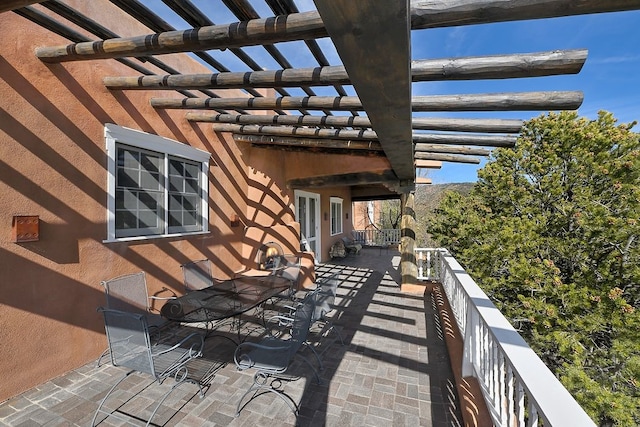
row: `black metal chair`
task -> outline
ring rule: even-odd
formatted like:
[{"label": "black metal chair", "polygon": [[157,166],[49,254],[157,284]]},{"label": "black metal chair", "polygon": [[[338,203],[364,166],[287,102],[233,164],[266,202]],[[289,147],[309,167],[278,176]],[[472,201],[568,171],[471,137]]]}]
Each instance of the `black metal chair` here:
[{"label": "black metal chair", "polygon": [[[159,383],[170,377],[174,378],[176,383],[160,398],[146,424],[148,426],[162,404],[174,389],[185,382],[190,382],[198,385],[200,397],[204,397],[202,386],[199,382],[189,377],[189,362],[201,356],[204,345],[203,335],[192,333],[177,342],[165,341],[152,345],[149,333],[149,326],[146,318],[143,314],[126,312],[110,309],[98,308],[103,314],[111,361],[114,366],[121,366],[130,369],[112,387],[99,404],[92,421],[94,427],[99,414],[107,414],[100,422],[111,416],[123,421],[128,421],[131,416],[118,410],[104,410],[103,406],[117,387],[123,381],[134,372],[146,373]],[[137,413],[134,418],[139,418]]]},{"label": "black metal chair", "polygon": [[[159,339],[160,330],[168,324],[167,320],[160,316],[159,312],[155,312],[152,308],[150,302],[156,300],[165,300],[175,298],[175,294],[169,297],[149,296],[147,287],[145,271],[134,273],[121,276],[100,282],[104,288],[106,299],[106,307],[110,309],[139,314],[145,317],[151,332],[153,343]],[[99,367],[104,356],[106,356],[109,350],[107,348],[97,360],[97,366]],[[168,291],[168,288],[162,289]]]},{"label": "black metal chair", "polygon": [[[239,370],[256,369],[253,382],[249,389],[243,394],[238,402],[236,416],[240,415],[241,410],[254,399],[263,394],[271,392],[276,394],[287,404],[294,414],[298,414],[299,409],[297,404],[283,389],[285,383],[292,380],[286,373],[300,349],[306,342],[315,306],[313,298],[309,295],[299,306],[289,328],[290,336],[286,338],[282,336],[267,336],[259,342],[244,342],[237,347],[234,356],[235,364]],[[307,359],[302,356],[302,360],[312,368],[318,385],[320,381],[317,371]],[[244,399],[251,393],[254,395],[243,404]]]}]

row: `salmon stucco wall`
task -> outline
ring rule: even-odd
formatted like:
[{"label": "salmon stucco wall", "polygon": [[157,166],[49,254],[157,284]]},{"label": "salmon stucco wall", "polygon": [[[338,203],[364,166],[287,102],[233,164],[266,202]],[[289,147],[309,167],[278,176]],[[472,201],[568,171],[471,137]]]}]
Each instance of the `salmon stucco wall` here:
[{"label": "salmon stucco wall", "polygon": [[[69,42],[13,13],[0,14],[0,27],[7,36],[0,39],[0,252],[0,401],[10,397],[97,358],[106,346],[103,323],[95,308],[106,303],[101,280],[143,270],[147,273],[149,292],[153,294],[166,287],[177,293],[183,292],[180,264],[195,259],[210,258],[217,277],[229,277],[244,265],[243,250],[244,228],[231,225],[234,217],[263,226],[290,223],[293,219],[288,197],[283,205],[281,197],[288,195],[283,168],[271,168],[261,173],[253,173],[247,165],[252,149],[236,145],[230,135],[215,134],[209,125],[188,123],[183,111],[155,110],[148,104],[151,97],[182,96],[174,92],[146,91],[109,91],[103,86],[102,77],[136,75],[135,71],[114,60],[46,64],[34,57],[36,47],[65,44]],[[106,237],[107,180],[104,127],[107,122],[161,136],[211,152],[209,198],[209,233],[190,237],[153,239],[134,242],[103,243]],[[132,21],[107,0],[69,2],[102,23],[119,23],[122,33],[147,33],[147,29]],[[13,243],[11,228],[14,215],[38,215],[40,219],[40,239],[33,242]],[[166,55],[161,59],[184,72],[204,72],[200,65],[183,55]],[[286,239],[297,241],[295,226]],[[266,188],[273,197],[263,197]]]}]

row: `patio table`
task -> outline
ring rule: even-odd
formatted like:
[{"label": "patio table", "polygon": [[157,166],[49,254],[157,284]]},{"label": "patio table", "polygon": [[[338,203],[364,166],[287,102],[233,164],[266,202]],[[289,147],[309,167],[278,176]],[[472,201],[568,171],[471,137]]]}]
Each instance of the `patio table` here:
[{"label": "patio table", "polygon": [[185,323],[211,323],[240,315],[260,305],[275,296],[289,289],[291,283],[288,279],[274,275],[266,276],[243,276],[218,282],[213,286],[203,289],[189,292],[175,299],[169,300],[161,309],[161,315],[168,320]]}]

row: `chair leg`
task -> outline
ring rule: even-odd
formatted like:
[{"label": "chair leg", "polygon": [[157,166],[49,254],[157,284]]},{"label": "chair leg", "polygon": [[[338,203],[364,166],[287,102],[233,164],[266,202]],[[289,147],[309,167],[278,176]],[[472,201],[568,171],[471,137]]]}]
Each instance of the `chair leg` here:
[{"label": "chair leg", "polygon": [[[249,404],[252,400],[261,395],[270,392],[275,394],[281,398],[289,407],[296,417],[299,411],[298,406],[294,400],[282,390],[282,379],[263,371],[258,371],[254,376],[254,382],[251,386],[242,396],[238,402],[236,413],[235,417],[239,417],[240,413],[245,406]],[[245,397],[251,393],[253,393],[253,396],[243,404],[242,403]]]},{"label": "chair leg", "polygon": [[[96,425],[96,420],[99,413],[107,413],[101,410],[105,402],[118,385],[123,381],[131,374],[136,371],[133,370],[129,371],[114,384],[105,396],[101,401],[94,415],[91,425],[92,427]],[[105,419],[109,417],[110,413],[105,418]],[[103,419],[101,422],[105,420]]]},{"label": "chair leg", "polygon": [[303,345],[310,349],[314,355],[318,363],[319,369],[321,371],[325,370],[322,362],[317,352],[309,343],[310,342],[304,342]]}]

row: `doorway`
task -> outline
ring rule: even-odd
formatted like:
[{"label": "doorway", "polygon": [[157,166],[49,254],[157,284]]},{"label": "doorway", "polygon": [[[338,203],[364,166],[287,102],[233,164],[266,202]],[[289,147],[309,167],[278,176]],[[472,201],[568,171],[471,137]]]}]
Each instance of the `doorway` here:
[{"label": "doorway", "polygon": [[295,199],[296,221],[300,223],[301,237],[301,247],[308,251],[312,251],[315,255],[316,262],[321,262],[320,227],[320,196],[319,194],[296,190],[295,193]]}]

